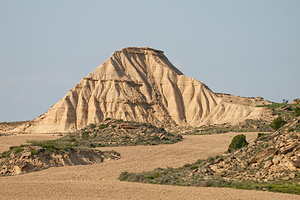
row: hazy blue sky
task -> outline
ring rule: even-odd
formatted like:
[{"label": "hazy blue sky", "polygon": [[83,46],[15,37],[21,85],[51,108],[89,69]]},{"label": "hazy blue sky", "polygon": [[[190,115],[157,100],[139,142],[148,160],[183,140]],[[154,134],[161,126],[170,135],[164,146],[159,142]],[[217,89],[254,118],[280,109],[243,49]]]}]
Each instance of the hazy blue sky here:
[{"label": "hazy blue sky", "polygon": [[189,1],[153,0],[149,1],[135,0],[120,1],[114,0],[107,1],[85,0],[53,0],[49,1],[37,0],[0,0],[0,89],[1,93],[0,114],[0,121],[8,121],[27,120],[35,118],[46,111],[57,102],[86,75],[93,71],[115,51],[128,46],[149,47],[163,50],[170,61],[186,75],[194,78],[206,84],[215,92],[221,92],[244,96],[261,96],[271,101],[282,102],[283,98],[291,100],[300,96],[300,0],[199,0]]}]

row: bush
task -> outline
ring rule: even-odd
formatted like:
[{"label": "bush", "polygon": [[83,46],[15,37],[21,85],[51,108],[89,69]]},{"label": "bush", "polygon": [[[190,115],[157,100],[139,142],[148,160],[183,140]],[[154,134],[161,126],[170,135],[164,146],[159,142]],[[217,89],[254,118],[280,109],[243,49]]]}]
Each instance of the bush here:
[{"label": "bush", "polygon": [[282,117],[277,117],[279,118],[274,119],[271,125],[272,128],[276,131],[287,123],[288,122],[284,121]]},{"label": "bush", "polygon": [[90,129],[93,129],[97,126],[95,124],[90,124]]},{"label": "bush", "polygon": [[100,124],[99,129],[101,129],[101,130],[108,127],[108,125],[104,124]]},{"label": "bush", "polygon": [[38,149],[30,148],[30,151],[32,155],[36,155],[41,151]]},{"label": "bush", "polygon": [[257,139],[258,138],[259,138],[266,135],[265,133],[258,133]]},{"label": "bush", "polygon": [[294,128],[290,128],[289,127],[288,132],[293,132],[294,130]]},{"label": "bush", "polygon": [[295,109],[295,111],[296,117],[300,116],[300,107],[297,106]]},{"label": "bush", "polygon": [[86,132],[82,132],[82,137],[84,140],[88,140],[90,136],[89,133],[90,132],[84,131]]},{"label": "bush", "polygon": [[23,151],[25,150],[21,147],[16,147],[14,150],[14,151],[16,154]]},{"label": "bush", "polygon": [[161,127],[157,129],[159,130],[157,131],[162,132],[166,132],[164,128],[162,127]]},{"label": "bush", "polygon": [[248,142],[246,140],[246,136],[242,134],[235,136],[232,140],[231,144],[229,146],[228,151],[229,153],[233,151],[241,148],[248,145]]}]

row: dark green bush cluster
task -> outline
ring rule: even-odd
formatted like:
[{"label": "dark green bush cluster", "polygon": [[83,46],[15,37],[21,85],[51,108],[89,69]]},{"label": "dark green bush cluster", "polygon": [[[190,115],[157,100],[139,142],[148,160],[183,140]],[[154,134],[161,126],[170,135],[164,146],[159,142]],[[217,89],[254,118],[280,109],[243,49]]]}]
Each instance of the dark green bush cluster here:
[{"label": "dark green bush cluster", "polygon": [[88,140],[90,136],[88,131],[84,131],[83,133],[82,131],[82,137],[84,140]]},{"label": "dark green bush cluster", "polygon": [[36,155],[40,152],[41,152],[39,149],[31,148],[30,147],[30,151],[32,155]]},{"label": "dark green bush cluster", "polygon": [[293,132],[294,130],[294,128],[290,128],[289,127],[288,132]]},{"label": "dark green bush cluster", "polygon": [[297,106],[295,109],[295,111],[296,117],[300,116],[300,107]]},{"label": "dark green bush cluster", "polygon": [[267,135],[264,133],[258,133],[257,139],[261,137]]},{"label": "dark green bush cluster", "polygon": [[90,124],[90,129],[92,129],[96,128],[96,125],[94,124]]},{"label": "dark green bush cluster", "polygon": [[240,135],[235,136],[232,140],[231,144],[229,145],[228,152],[233,152],[231,151],[237,150],[243,147],[248,145],[248,142],[246,140],[246,136],[242,134],[238,134]]},{"label": "dark green bush cluster", "polygon": [[104,124],[100,124],[99,127],[100,130],[104,129],[108,127],[108,125]]},{"label": "dark green bush cluster", "polygon": [[271,125],[272,128],[276,131],[287,123],[281,116],[273,120],[272,124]]}]

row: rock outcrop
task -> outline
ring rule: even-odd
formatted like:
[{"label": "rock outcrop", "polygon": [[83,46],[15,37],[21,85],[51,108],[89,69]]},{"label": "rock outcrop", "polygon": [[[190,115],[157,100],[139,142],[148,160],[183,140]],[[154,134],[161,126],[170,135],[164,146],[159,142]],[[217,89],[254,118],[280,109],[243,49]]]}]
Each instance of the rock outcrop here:
[{"label": "rock outcrop", "polygon": [[298,98],[294,99],[291,103],[292,104],[300,104],[300,99]]},{"label": "rock outcrop", "polygon": [[212,176],[215,175],[223,177],[228,179],[231,178],[242,181],[247,180],[262,182],[272,181],[287,180],[293,179],[297,183],[299,183],[300,179],[299,175],[296,177],[300,170],[300,134],[299,130],[300,124],[300,117],[298,117],[274,133],[260,136],[253,144],[243,148],[229,155],[223,155],[212,162],[203,163],[201,167],[194,170],[193,175],[199,174]]},{"label": "rock outcrop", "polygon": [[7,157],[0,158],[0,175],[14,175],[26,173],[46,169],[50,167],[66,166],[81,165],[87,165],[99,163],[103,162],[106,158],[108,160],[115,159],[119,159],[120,155],[116,152],[113,151],[109,152],[104,152],[97,150],[75,150],[68,152],[62,153],[64,152],[58,153],[53,152],[46,154],[45,152],[41,152],[36,155],[32,152],[36,151],[40,151],[41,147],[25,147],[21,148],[20,146],[21,152],[11,152],[9,156]]},{"label": "rock outcrop", "polygon": [[214,93],[204,84],[192,78],[186,77],[175,67],[171,63],[163,53],[163,51],[147,48],[128,47],[115,52],[109,59],[102,64],[93,72],[86,76],[57,103],[46,113],[38,118],[27,123],[15,129],[14,132],[30,132],[34,133],[59,132],[66,132],[78,130],[92,123],[98,123],[108,118],[122,119],[128,121],[149,122],[155,125],[164,127],[176,125],[183,126],[197,126],[226,123],[237,123],[247,119],[258,119],[264,116],[264,108],[258,108],[226,102],[220,98]]}]

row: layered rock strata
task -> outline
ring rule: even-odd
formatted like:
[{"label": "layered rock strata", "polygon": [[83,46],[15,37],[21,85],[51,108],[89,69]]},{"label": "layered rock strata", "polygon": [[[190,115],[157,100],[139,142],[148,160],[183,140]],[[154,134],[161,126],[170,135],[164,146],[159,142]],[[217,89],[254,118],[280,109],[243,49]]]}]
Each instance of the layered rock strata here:
[{"label": "layered rock strata", "polygon": [[107,118],[123,119],[128,121],[149,122],[157,126],[197,126],[226,123],[237,123],[249,119],[258,119],[264,116],[264,108],[258,108],[230,103],[223,100],[214,93],[204,84],[192,78],[187,77],[173,65],[161,51],[149,48],[142,48],[128,47],[115,52],[109,59],[102,64],[94,71],[85,77],[45,114],[17,128],[13,131],[22,132],[42,133],[49,132],[66,132],[79,130],[89,124],[102,122]]},{"label": "layered rock strata", "polygon": [[97,150],[74,150],[69,152],[61,153],[57,153],[53,152],[49,153],[41,152],[36,155],[33,153],[33,150],[38,151],[42,148],[40,147],[35,147],[31,148],[27,147],[23,147],[21,152],[13,152],[7,157],[0,158],[0,175],[14,175],[26,173],[46,169],[50,167],[68,166],[79,165],[89,165],[103,162],[104,160],[119,159],[120,155],[116,152],[113,151],[109,152],[104,152]]}]

